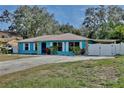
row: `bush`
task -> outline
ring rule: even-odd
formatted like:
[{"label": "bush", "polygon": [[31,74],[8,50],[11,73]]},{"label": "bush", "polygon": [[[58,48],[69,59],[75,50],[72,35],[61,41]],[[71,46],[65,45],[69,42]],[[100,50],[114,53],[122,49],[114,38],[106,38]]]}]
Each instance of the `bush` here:
[{"label": "bush", "polygon": [[7,49],[2,47],[1,49],[0,49],[2,54],[8,54],[8,50]]},{"label": "bush", "polygon": [[46,48],[46,53],[49,54],[50,54],[50,49],[48,48]]},{"label": "bush", "polygon": [[82,56],[85,52],[85,49],[83,49],[85,48],[81,49],[81,54]]},{"label": "bush", "polygon": [[57,48],[58,50],[57,46],[54,46],[50,48],[50,54],[54,54],[52,55],[57,54]]},{"label": "bush", "polygon": [[80,55],[81,54],[81,50],[80,47],[76,46],[72,47],[71,46],[71,51],[76,55]]}]

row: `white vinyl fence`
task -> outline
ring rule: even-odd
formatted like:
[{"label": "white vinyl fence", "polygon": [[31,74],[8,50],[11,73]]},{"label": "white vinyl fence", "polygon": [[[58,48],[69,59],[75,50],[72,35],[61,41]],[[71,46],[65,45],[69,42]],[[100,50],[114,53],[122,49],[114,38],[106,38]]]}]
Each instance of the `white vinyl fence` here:
[{"label": "white vinyl fence", "polygon": [[119,55],[124,55],[124,43],[119,43],[121,44],[89,44],[88,47],[88,55],[101,56],[106,56]]}]

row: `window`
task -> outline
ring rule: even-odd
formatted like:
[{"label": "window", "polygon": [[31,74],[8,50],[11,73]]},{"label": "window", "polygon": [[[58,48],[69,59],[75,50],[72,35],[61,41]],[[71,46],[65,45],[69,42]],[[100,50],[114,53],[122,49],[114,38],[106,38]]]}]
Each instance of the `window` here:
[{"label": "window", "polygon": [[27,43],[25,43],[25,50],[29,50],[29,44]]},{"label": "window", "polygon": [[79,42],[69,42],[69,51],[72,51],[72,47],[74,47],[75,45],[75,47],[79,46]]},{"label": "window", "polygon": [[35,49],[33,50],[37,50],[37,43],[36,42],[34,43]]},{"label": "window", "polygon": [[79,46],[79,42],[75,42],[75,46]]},{"label": "window", "polygon": [[73,48],[74,44],[73,42],[69,42],[69,51],[72,51],[72,46]]},{"label": "window", "polygon": [[62,43],[58,43],[58,51],[62,51]]},{"label": "window", "polygon": [[2,38],[5,38],[4,34],[3,36],[2,34]]},{"label": "window", "polygon": [[62,51],[62,42],[55,42],[54,41],[53,46],[57,47],[58,52],[59,51]]},{"label": "window", "polygon": [[53,46],[57,46],[57,42],[55,42],[54,41]]}]

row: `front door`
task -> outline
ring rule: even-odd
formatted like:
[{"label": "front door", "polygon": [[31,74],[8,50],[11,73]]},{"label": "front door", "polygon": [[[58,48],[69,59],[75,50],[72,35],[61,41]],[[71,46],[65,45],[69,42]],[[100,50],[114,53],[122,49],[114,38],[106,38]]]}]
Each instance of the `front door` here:
[{"label": "front door", "polygon": [[42,54],[46,54],[46,42],[42,42],[42,48],[41,51],[42,49]]}]

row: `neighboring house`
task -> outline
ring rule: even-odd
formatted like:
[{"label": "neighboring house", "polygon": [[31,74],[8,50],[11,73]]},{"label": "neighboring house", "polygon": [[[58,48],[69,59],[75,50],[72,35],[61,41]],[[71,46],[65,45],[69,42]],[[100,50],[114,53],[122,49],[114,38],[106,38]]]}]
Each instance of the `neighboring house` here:
[{"label": "neighboring house", "polygon": [[0,31],[0,46],[1,48],[12,49],[13,53],[18,53],[18,40],[22,40],[23,39],[20,35],[13,31]]},{"label": "neighboring house", "polygon": [[12,48],[12,52],[14,53],[18,53],[18,42],[19,40],[14,38],[14,39],[8,41],[7,44],[9,46]]},{"label": "neighboring house", "polygon": [[22,38],[17,32],[13,31],[0,31],[0,38],[20,38],[18,39]]},{"label": "neighboring house", "polygon": [[69,33],[65,33],[67,34],[55,35],[47,35],[41,36],[34,38],[25,39],[18,42],[18,53],[21,54],[46,54],[46,49],[49,48],[56,46],[57,46],[57,54],[60,55],[73,55],[72,51],[69,50],[71,50],[70,47],[73,46],[77,46],[81,48],[79,49],[87,49],[88,43],[89,38],[88,40],[88,38],[84,37]]}]

